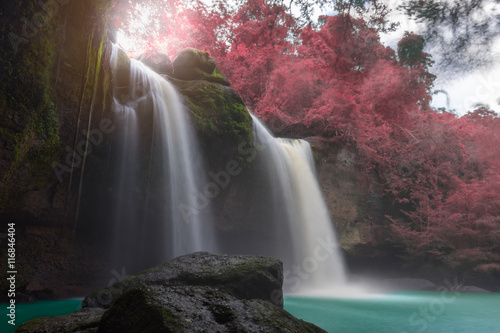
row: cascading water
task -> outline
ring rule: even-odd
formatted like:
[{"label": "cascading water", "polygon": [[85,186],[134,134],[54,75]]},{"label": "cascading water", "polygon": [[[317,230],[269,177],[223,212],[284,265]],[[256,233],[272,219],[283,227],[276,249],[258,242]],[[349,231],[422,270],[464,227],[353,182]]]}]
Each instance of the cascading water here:
[{"label": "cascading water", "polygon": [[[155,264],[175,256],[202,250],[216,252],[210,210],[206,207],[204,216],[193,214],[187,218],[180,210],[180,206],[196,207],[194,192],[204,183],[204,172],[201,158],[186,111],[175,88],[165,79],[137,60],[131,59],[129,88],[125,90],[121,87],[115,87],[114,95],[114,109],[116,118],[120,123],[116,135],[117,147],[114,152],[114,179],[113,186],[115,209],[113,216],[115,229],[114,261],[133,266],[140,266],[148,261]],[[118,48],[114,46],[111,58],[112,67],[116,72],[118,61]]]},{"label": "cascading water", "polygon": [[268,172],[268,179],[273,182],[272,201],[269,205],[284,208],[276,212],[272,222],[280,233],[284,234],[288,239],[279,238],[275,253],[269,255],[275,255],[284,261],[284,285],[285,291],[307,293],[322,291],[345,285],[346,275],[335,233],[330,217],[315,175],[314,164],[309,143],[303,140],[298,140],[274,138],[256,116],[252,115],[254,123],[255,142],[260,146],[261,154],[260,163],[264,163]]},{"label": "cascading water", "polygon": [[[130,76],[126,87],[114,87],[114,107],[118,129],[115,134],[116,145],[111,154],[110,168],[112,172],[111,183],[115,244],[113,248],[115,263],[126,265],[134,270],[156,264],[172,257],[195,251],[230,252],[266,255],[279,258],[284,262],[284,290],[290,292],[309,292],[328,289],[345,283],[345,274],[333,227],[315,175],[310,145],[304,140],[275,139],[253,114],[254,128],[254,146],[258,151],[252,163],[261,188],[254,189],[256,200],[245,204],[249,206],[257,204],[255,220],[259,219],[266,230],[251,234],[244,232],[224,238],[221,231],[215,233],[211,210],[206,206],[202,214],[183,214],[181,207],[199,207],[196,195],[206,182],[206,173],[186,112],[176,91],[168,81],[140,62],[132,59],[130,63]],[[118,48],[114,47],[111,59],[112,66],[116,71],[118,60]]]}]

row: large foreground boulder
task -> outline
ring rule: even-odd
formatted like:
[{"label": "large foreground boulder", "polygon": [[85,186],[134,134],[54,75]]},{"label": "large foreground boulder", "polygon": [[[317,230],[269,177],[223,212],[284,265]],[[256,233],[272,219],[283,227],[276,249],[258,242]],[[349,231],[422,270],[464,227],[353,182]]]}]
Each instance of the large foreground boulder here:
[{"label": "large foreground boulder", "polygon": [[82,310],[74,314],[58,317],[36,319],[23,324],[16,332],[176,332],[325,332],[314,325],[295,318],[282,308],[282,289],[283,275],[281,262],[276,259],[254,256],[216,255],[200,252],[179,257],[171,261],[140,273],[90,295],[83,302]]}]

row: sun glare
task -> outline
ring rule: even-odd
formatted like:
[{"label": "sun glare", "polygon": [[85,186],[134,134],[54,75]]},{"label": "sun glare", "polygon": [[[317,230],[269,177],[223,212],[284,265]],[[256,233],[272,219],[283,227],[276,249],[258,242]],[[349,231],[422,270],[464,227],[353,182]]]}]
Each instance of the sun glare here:
[{"label": "sun glare", "polygon": [[121,30],[121,29],[117,31],[116,37],[118,46],[124,50],[127,54],[127,55],[132,56],[131,53],[132,52],[134,43],[132,39],[130,38]]},{"label": "sun glare", "polygon": [[148,36],[153,39],[158,37],[159,23],[154,21],[152,18],[152,11],[151,7],[141,5],[137,5],[135,13],[139,13],[130,20],[128,32],[121,29],[117,30],[117,44],[126,52],[129,57],[137,57],[148,49],[147,42],[144,38],[144,36]]}]

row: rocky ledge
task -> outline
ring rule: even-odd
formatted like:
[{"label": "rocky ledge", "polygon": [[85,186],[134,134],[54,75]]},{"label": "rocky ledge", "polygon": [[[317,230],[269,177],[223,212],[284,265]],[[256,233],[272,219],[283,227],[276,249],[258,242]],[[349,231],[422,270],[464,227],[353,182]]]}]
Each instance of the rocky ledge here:
[{"label": "rocky ledge", "polygon": [[179,333],[186,332],[325,332],[314,325],[297,319],[283,309],[282,287],[283,279],[282,263],[276,259],[258,256],[216,255],[203,252],[199,252],[176,258],[166,263],[144,271],[85,297],[81,310],[70,315],[34,319],[22,325],[16,332],[171,332]]}]

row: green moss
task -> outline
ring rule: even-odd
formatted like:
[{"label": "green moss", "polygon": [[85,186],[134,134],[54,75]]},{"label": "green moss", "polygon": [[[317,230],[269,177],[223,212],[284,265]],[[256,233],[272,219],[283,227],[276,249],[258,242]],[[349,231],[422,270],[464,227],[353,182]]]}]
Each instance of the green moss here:
[{"label": "green moss", "polygon": [[30,181],[34,184],[46,182],[46,178],[41,179],[42,171],[50,168],[50,162],[56,159],[60,144],[59,131],[59,121],[56,110],[56,103],[54,99],[52,74],[56,55],[55,24],[55,18],[39,30],[35,38],[29,40],[29,42],[19,47],[19,51],[13,57],[8,53],[14,51],[10,49],[2,51],[0,59],[9,75],[0,84],[1,110],[11,110],[15,115],[15,122],[6,117],[0,120],[1,136],[3,142],[8,146],[13,147],[14,154],[11,160],[9,169],[0,180],[0,209],[5,204],[7,188],[12,183],[14,174],[20,169],[26,169],[30,175]]},{"label": "green moss", "polygon": [[58,317],[40,317],[38,318],[32,319],[22,324],[16,331],[16,332],[25,333],[36,331],[39,327],[49,325],[56,322],[60,320],[60,318]]},{"label": "green moss", "polygon": [[208,81],[217,83],[221,83],[224,82],[225,78],[224,77],[218,68],[217,66],[214,71],[212,73],[208,73],[200,71],[200,74],[203,75],[203,78]]},{"label": "green moss", "polygon": [[131,290],[122,295],[111,308],[104,313],[99,328],[99,332],[135,332],[139,331],[144,332],[183,332],[187,331],[179,320],[179,317],[174,315],[170,310],[162,305],[161,302],[154,297],[154,291],[149,288]]},{"label": "green moss", "polygon": [[223,117],[223,122],[226,133],[243,141],[253,137],[252,120],[246,108],[243,104],[235,103],[229,106]]},{"label": "green moss", "polygon": [[[55,76],[59,49],[61,42],[57,24],[58,16],[47,17],[52,19],[37,30],[36,34],[25,43],[20,44],[17,51],[12,48],[9,41],[3,38],[3,42],[9,46],[0,50],[0,65],[3,69],[0,75],[0,110],[3,114],[0,118],[0,138],[6,147],[9,155],[4,157],[9,161],[8,170],[0,177],[0,212],[7,203],[8,198],[7,193],[16,188],[23,189],[37,187],[47,184],[48,179],[54,175],[51,165],[53,161],[59,161],[62,153],[62,146],[59,134],[60,124],[58,113],[59,100],[55,90]],[[92,85],[101,70],[101,60],[104,47],[102,27],[107,24],[94,25],[96,33],[92,32],[88,55],[81,54],[82,58],[88,57],[89,74],[85,83],[85,97],[91,96],[96,86]],[[20,17],[43,21],[36,13],[40,8],[37,1],[25,1],[18,4],[11,4],[12,12],[6,17],[12,22],[20,21]],[[89,11],[92,22],[102,21],[111,7],[111,1],[92,0]],[[0,22],[0,32],[4,37],[10,32],[18,33],[22,32],[22,23],[18,26]],[[110,79],[109,74],[101,88],[105,92],[99,102],[105,107],[107,90]],[[82,45],[86,45],[89,35],[82,33]],[[25,174],[20,178],[20,170]],[[62,66],[69,66],[64,61]],[[24,183],[18,183],[19,178]]]},{"label": "green moss", "polygon": [[110,91],[111,84],[111,76],[110,72],[106,71],[104,72],[103,85],[103,94],[102,109],[105,110],[106,108],[107,98]]},{"label": "green moss", "polygon": [[[90,60],[89,65],[91,64],[95,64],[94,73],[94,78],[93,83],[91,87],[91,93],[88,95],[91,96],[90,117],[92,116],[97,90],[99,83],[99,79],[101,71],[102,55],[103,53],[105,36],[103,35],[100,39],[99,47],[96,52],[96,54],[91,57],[91,62]],[[90,122],[89,125],[90,127]]]},{"label": "green moss", "polygon": [[252,120],[245,106],[237,94],[231,88],[207,82],[198,82],[196,86],[181,91],[186,98],[189,107],[193,112],[193,123],[195,128],[204,135],[211,137],[218,136],[224,136],[239,143],[240,142],[248,141],[253,137],[252,124]]}]

